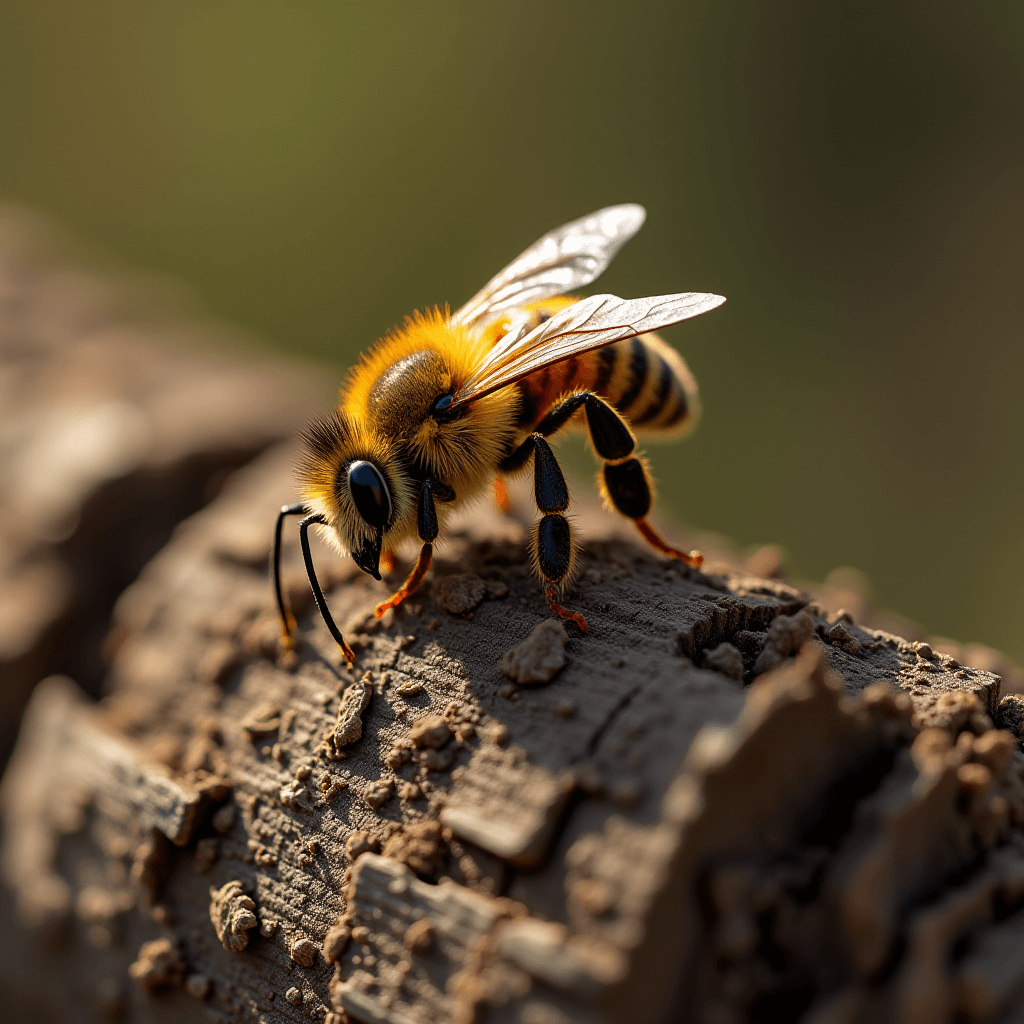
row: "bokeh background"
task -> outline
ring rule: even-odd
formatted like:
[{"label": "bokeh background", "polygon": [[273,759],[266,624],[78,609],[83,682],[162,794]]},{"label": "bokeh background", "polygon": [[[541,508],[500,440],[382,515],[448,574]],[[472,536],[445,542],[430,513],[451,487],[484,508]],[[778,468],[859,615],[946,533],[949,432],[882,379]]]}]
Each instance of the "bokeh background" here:
[{"label": "bokeh background", "polygon": [[[625,295],[712,289],[730,297],[724,309],[665,333],[689,360],[701,385],[706,416],[688,443],[653,451],[663,515],[748,545],[774,541],[786,548],[791,575],[818,580],[842,564],[865,571],[877,604],[897,609],[936,633],[988,643],[1024,659],[1024,416],[1024,6],[1015,0],[970,5],[939,0],[582,3],[562,2],[338,4],[335,0],[193,0],[140,4],[124,0],[4,0],[0,7],[0,197],[32,204],[121,261],[181,279],[217,314],[247,326],[273,346],[343,366],[415,305],[460,302],[544,230],[610,202],[642,201],[650,219],[598,286]],[[569,460],[587,468],[578,446]]]}]

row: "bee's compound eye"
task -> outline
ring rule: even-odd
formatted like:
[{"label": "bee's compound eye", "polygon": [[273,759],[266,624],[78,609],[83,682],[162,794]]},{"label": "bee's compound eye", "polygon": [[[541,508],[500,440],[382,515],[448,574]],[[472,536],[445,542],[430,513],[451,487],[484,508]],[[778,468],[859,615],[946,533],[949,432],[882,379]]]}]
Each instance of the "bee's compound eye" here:
[{"label": "bee's compound eye", "polygon": [[352,463],[348,469],[348,485],[357,510],[362,519],[370,526],[381,528],[386,526],[391,516],[391,500],[386,482],[376,467],[369,462],[360,460]]},{"label": "bee's compound eye", "polygon": [[430,408],[431,415],[438,419],[444,421],[447,417],[448,411],[453,399],[453,394],[446,394],[435,399]]}]

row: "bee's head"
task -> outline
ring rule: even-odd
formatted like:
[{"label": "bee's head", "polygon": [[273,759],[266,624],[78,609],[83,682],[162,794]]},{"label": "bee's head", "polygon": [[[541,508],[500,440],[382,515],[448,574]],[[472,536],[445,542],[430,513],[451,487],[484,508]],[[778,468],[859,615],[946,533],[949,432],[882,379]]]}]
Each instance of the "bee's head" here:
[{"label": "bee's head", "polygon": [[330,538],[341,549],[348,552],[361,570],[380,580],[379,563],[384,538],[389,534],[399,535],[413,507],[411,484],[388,443],[370,433],[339,411],[313,421],[303,434],[304,451],[300,471],[305,504],[326,519]]}]

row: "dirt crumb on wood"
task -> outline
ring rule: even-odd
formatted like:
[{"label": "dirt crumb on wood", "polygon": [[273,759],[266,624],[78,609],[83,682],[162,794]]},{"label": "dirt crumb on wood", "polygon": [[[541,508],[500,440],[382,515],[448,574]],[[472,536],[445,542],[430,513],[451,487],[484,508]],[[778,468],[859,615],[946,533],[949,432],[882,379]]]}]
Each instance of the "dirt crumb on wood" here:
[{"label": "dirt crumb on wood", "polygon": [[416,722],[410,730],[409,738],[416,748],[439,749],[445,745],[452,736],[452,731],[444,717],[440,716],[430,716]]},{"label": "dirt crumb on wood", "polygon": [[561,623],[553,619],[546,619],[536,625],[524,641],[504,654],[499,661],[499,669],[503,674],[521,685],[530,686],[550,682],[565,665],[567,658],[564,650],[568,637]]},{"label": "dirt crumb on wood", "polygon": [[312,941],[304,937],[300,937],[293,942],[289,950],[290,958],[301,966],[309,968],[313,966],[317,956],[318,948]]},{"label": "dirt crumb on wood", "polygon": [[704,667],[721,673],[735,680],[741,680],[743,676],[743,658],[739,649],[729,642],[724,642],[709,651],[704,656]]},{"label": "dirt crumb on wood", "polygon": [[437,821],[426,821],[406,826],[390,837],[384,845],[382,854],[408,866],[412,871],[425,880],[437,879],[446,861],[446,849],[442,840],[441,827]]},{"label": "dirt crumb on wood", "polygon": [[443,610],[455,615],[464,615],[473,611],[488,594],[488,584],[477,575],[468,573],[443,577],[435,581],[433,590],[435,598]]},{"label": "dirt crumb on wood", "polygon": [[415,954],[423,954],[429,952],[433,945],[434,939],[434,926],[429,919],[424,917],[412,923],[405,932],[403,943],[406,949]]},{"label": "dirt crumb on wood", "polygon": [[348,917],[343,915],[337,918],[326,934],[323,945],[323,954],[328,963],[336,963],[340,961],[351,937],[351,929]]},{"label": "dirt crumb on wood", "polygon": [[812,616],[804,610],[793,616],[779,615],[772,622],[768,629],[766,642],[754,665],[754,674],[759,675],[779,667],[788,658],[797,653],[800,649],[814,634],[815,622]]},{"label": "dirt crumb on wood", "polygon": [[231,880],[219,889],[210,888],[210,918],[218,937],[226,950],[240,952],[247,947],[249,940],[248,930],[256,927],[255,903],[252,898],[245,893],[239,880]]},{"label": "dirt crumb on wood", "polygon": [[150,993],[154,993],[180,986],[184,975],[185,964],[171,939],[163,938],[145,943],[140,947],[137,958],[128,969],[130,977]]}]

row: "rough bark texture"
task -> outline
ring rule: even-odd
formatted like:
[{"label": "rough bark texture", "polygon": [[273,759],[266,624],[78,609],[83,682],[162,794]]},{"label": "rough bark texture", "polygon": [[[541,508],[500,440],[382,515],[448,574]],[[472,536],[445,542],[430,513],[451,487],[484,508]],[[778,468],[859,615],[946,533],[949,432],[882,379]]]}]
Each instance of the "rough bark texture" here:
[{"label": "rough bark texture", "polygon": [[57,236],[17,209],[0,208],[0,580],[0,765],[6,762],[30,688],[47,673],[67,672],[92,694],[98,694],[104,671],[101,649],[114,600],[169,537],[174,525],[209,501],[228,473],[296,429],[327,390],[321,377],[280,360],[258,368],[197,355],[194,348],[230,350],[235,342],[230,329],[200,320],[178,300],[165,295],[157,312],[154,287],[85,270]]},{"label": "rough bark texture", "polygon": [[680,569],[630,543],[603,512],[581,514],[587,545],[572,602],[590,619],[589,636],[568,627],[564,666],[546,682],[517,685],[498,666],[516,645],[551,642],[533,631],[547,616],[524,555],[529,503],[520,496],[521,521],[480,507],[457,523],[423,592],[379,624],[371,614],[382,588],[320,547],[330,602],[358,653],[354,671],[347,670],[309,601],[292,544],[288,574],[302,642],[290,667],[276,664],[276,626],[264,567],[273,511],[292,496],[288,450],[274,450],[234,477],[212,506],[185,523],[117,604],[108,697],[93,708],[67,679],[51,679],[38,689],[2,792],[7,835],[4,860],[20,925],[7,927],[0,961],[12,1004],[55,1019],[185,1020],[283,1020],[584,1022],[792,1020],[1000,1020],[1023,982],[1024,764],[1016,736],[991,726],[1018,698],[1000,699],[999,679],[914,643],[823,615],[801,593],[774,579]]}]

